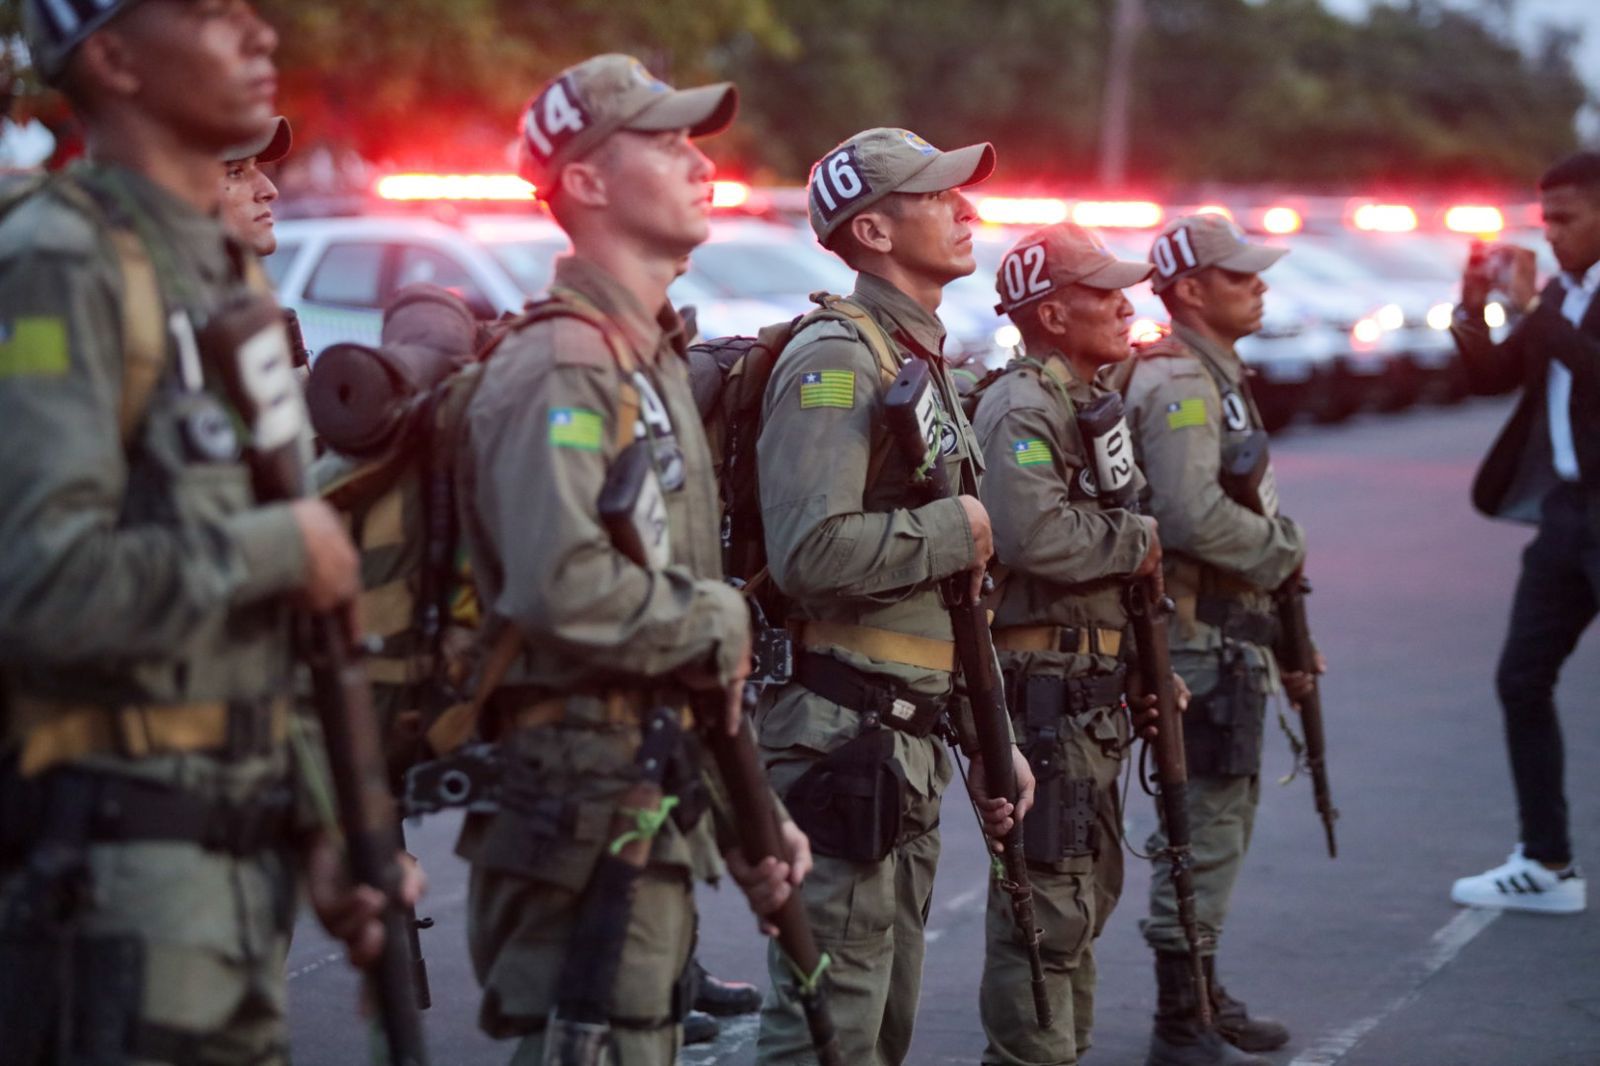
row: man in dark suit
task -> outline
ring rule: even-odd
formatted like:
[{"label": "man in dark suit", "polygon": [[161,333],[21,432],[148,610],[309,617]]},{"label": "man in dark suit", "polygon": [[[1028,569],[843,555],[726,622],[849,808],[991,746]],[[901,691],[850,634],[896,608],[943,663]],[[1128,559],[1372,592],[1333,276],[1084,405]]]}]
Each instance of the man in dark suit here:
[{"label": "man in dark suit", "polygon": [[[1487,515],[1538,524],[1538,533],[1525,552],[1497,678],[1520,817],[1521,842],[1504,865],[1454,882],[1451,899],[1463,905],[1573,914],[1585,908],[1586,884],[1573,860],[1563,784],[1563,749],[1552,693],[1561,667],[1600,608],[1600,298],[1600,153],[1583,152],[1555,164],[1539,181],[1546,234],[1562,273],[1537,292],[1534,255],[1528,250],[1506,246],[1475,250],[1467,268],[1453,332],[1477,392],[1523,391],[1514,412],[1482,465],[1473,487],[1473,503]],[[1499,344],[1492,342],[1482,313],[1491,288],[1501,293],[1510,310],[1511,330]]]}]

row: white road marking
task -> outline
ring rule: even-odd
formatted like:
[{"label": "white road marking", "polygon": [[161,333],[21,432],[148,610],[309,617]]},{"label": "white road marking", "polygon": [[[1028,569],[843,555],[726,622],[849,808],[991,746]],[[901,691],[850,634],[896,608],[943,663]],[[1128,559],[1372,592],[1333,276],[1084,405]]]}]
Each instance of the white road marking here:
[{"label": "white road marking", "polygon": [[288,972],[286,976],[286,981],[291,981],[316,971],[332,963],[341,961],[346,957],[342,951],[328,954]]},{"label": "white road marking", "polygon": [[1489,909],[1464,909],[1433,935],[1429,948],[1417,959],[1406,990],[1377,1012],[1328,1034],[1291,1060],[1288,1066],[1334,1066],[1373,1030],[1390,1017],[1408,1007],[1418,998],[1425,983],[1454,959],[1466,945],[1493,923],[1503,912]]}]

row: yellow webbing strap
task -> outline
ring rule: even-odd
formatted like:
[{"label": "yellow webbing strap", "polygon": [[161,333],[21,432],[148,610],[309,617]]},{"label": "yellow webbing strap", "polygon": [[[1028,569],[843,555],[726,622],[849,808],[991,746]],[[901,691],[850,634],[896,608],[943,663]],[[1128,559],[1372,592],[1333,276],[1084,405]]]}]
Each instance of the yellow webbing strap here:
[{"label": "yellow webbing strap", "polygon": [[954,671],[955,651],[953,642],[931,638],[915,636],[880,628],[834,621],[804,620],[791,623],[791,629],[798,643],[807,648],[815,649],[832,646],[855,652],[875,660],[946,672]]},{"label": "yellow webbing strap", "polygon": [[132,230],[112,228],[109,235],[117,256],[124,284],[121,312],[123,351],[123,374],[118,416],[119,431],[125,447],[129,446],[145,415],[152,395],[165,369],[168,351],[163,302],[153,263],[140,238]]},{"label": "yellow webbing strap", "polygon": [[993,631],[993,642],[997,650],[1020,652],[1074,651],[1078,654],[1094,653],[1114,657],[1120,654],[1123,634],[1117,630],[1087,626],[1078,628],[1078,638],[1075,648],[1061,649],[1061,638],[1063,627],[1051,625],[1005,627]]},{"label": "yellow webbing strap", "polygon": [[[18,771],[24,778],[95,754],[116,754],[135,759],[157,754],[200,751],[223,748],[229,740],[229,711],[226,704],[214,700],[189,704],[115,708],[92,704],[76,704],[19,695],[10,700],[11,732],[22,737]],[[271,739],[281,743],[288,735],[288,702],[279,700],[271,706]]]},{"label": "yellow webbing strap", "polygon": [[444,711],[427,729],[425,735],[433,750],[441,755],[456,750],[477,734],[482,710],[489,697],[499,685],[522,648],[523,640],[521,630],[507,622],[490,649],[477,684],[469,700],[454,705]]}]

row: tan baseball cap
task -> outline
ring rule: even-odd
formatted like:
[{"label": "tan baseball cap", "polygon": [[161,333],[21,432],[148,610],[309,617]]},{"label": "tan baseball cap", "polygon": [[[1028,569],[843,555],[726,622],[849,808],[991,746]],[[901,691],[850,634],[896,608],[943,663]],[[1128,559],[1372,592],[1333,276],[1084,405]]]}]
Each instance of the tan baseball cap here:
[{"label": "tan baseball cap", "polygon": [[1159,294],[1179,279],[1211,267],[1249,274],[1259,273],[1278,261],[1289,250],[1250,243],[1232,221],[1218,213],[1176,217],[1164,227],[1153,242],[1149,258],[1155,270],[1151,286]]},{"label": "tan baseball cap", "polygon": [[812,168],[808,184],[809,219],[819,241],[825,244],[840,224],[894,192],[929,193],[976,184],[989,176],[995,167],[995,151],[990,143],[980,143],[944,153],[910,130],[896,128],[875,128],[856,134],[827,153]]},{"label": "tan baseball cap", "polygon": [[275,162],[287,155],[292,145],[292,132],[287,118],[281,115],[275,117],[266,131],[252,141],[229,148],[223,155],[224,162],[235,162],[254,158],[258,164]]},{"label": "tan baseball cap", "polygon": [[520,129],[521,174],[543,194],[553,187],[562,167],[585,157],[611,134],[620,130],[651,132],[687,129],[692,137],[702,137],[719,132],[730,126],[737,108],[738,90],[730,82],[677,91],[650,73],[638,59],[624,54],[604,54],[570,67],[544,86],[523,112]]},{"label": "tan baseball cap", "polygon": [[995,310],[1006,314],[1073,284],[1108,290],[1119,290],[1143,281],[1151,275],[1153,267],[1147,263],[1120,260],[1109,251],[1095,232],[1075,223],[1063,222],[1043,227],[1025,236],[1003,257],[996,279],[996,288],[1000,298]]}]

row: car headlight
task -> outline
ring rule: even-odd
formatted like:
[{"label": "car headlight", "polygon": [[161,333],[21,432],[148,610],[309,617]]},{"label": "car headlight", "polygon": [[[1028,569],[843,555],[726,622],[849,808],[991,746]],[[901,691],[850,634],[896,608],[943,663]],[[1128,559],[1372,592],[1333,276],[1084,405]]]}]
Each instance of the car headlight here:
[{"label": "car headlight", "polygon": [[1431,307],[1427,313],[1426,320],[1428,327],[1438,331],[1448,330],[1451,324],[1453,313],[1453,306],[1448,303],[1437,303]]},{"label": "car headlight", "polygon": [[1403,309],[1397,304],[1390,303],[1380,308],[1374,316],[1378,325],[1385,331],[1395,331],[1404,327],[1406,319]]},{"label": "car headlight", "polygon": [[1022,337],[1019,329],[1013,324],[1008,322],[1000,326],[994,331],[993,338],[994,343],[997,347],[1008,350],[1016,347],[1021,343]]}]

